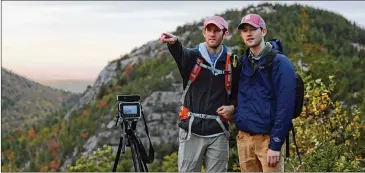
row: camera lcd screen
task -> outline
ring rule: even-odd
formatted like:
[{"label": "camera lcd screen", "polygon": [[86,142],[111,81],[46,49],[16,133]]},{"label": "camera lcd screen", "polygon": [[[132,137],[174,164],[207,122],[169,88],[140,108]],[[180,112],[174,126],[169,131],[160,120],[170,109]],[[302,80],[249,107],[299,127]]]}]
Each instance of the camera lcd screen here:
[{"label": "camera lcd screen", "polygon": [[137,110],[139,108],[135,105],[123,105],[123,114],[130,115],[134,115],[138,113]]},{"label": "camera lcd screen", "polygon": [[127,102],[120,102],[122,103],[118,103],[118,110],[123,118],[130,119],[139,119],[141,115],[141,106],[139,102],[131,102],[125,103]]}]

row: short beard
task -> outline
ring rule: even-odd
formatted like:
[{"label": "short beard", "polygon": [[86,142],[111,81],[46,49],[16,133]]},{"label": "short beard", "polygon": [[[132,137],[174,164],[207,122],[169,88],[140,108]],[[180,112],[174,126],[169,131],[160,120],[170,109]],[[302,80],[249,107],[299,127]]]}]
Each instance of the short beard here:
[{"label": "short beard", "polygon": [[216,45],[215,46],[211,46],[207,44],[208,47],[212,49],[216,49],[221,45],[223,40],[221,41]]},{"label": "short beard", "polygon": [[252,46],[250,46],[250,48],[254,48],[259,46],[263,40],[261,37],[261,40],[259,42]]}]

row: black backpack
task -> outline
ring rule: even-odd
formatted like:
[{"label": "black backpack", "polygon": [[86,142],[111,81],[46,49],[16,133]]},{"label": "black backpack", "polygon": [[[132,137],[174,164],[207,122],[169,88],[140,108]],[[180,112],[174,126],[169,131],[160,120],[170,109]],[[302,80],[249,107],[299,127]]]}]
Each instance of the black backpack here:
[{"label": "black backpack", "polygon": [[[296,90],[295,105],[294,112],[292,118],[293,119],[299,117],[302,111],[303,104],[304,98],[304,83],[301,76],[297,73],[296,74]],[[267,69],[268,74],[270,81],[272,81],[272,77],[273,61],[277,53],[282,54],[283,54],[283,45],[281,41],[277,39],[273,39],[269,41],[272,46],[273,46],[273,50],[269,52],[267,58],[265,66],[265,69]],[[300,162],[301,163],[302,163],[301,158],[300,159],[298,148],[295,139],[295,133],[293,125],[293,123],[289,130],[290,131],[291,130],[292,131],[293,139]],[[289,132],[286,138],[286,157],[289,157]]]},{"label": "black backpack", "polygon": [[[299,117],[302,111],[303,104],[304,98],[304,83],[301,76],[297,73],[296,74],[296,91],[295,106],[293,115],[293,119]],[[268,71],[268,73],[270,81],[272,80],[272,72],[273,66],[272,66],[274,58],[275,57],[277,53],[283,54],[283,46],[280,40],[276,39],[273,39],[269,41],[273,46],[274,51],[269,52],[267,58],[266,64],[265,67]]]}]

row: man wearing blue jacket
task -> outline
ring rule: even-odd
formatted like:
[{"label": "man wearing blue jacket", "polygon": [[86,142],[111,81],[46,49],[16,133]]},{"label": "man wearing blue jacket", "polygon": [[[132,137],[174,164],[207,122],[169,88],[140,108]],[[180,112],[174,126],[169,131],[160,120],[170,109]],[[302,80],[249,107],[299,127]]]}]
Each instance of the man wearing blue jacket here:
[{"label": "man wearing blue jacket", "polygon": [[237,142],[241,171],[246,172],[261,172],[284,171],[283,166],[283,158],[282,147],[291,126],[292,115],[294,111],[295,95],[296,79],[294,67],[290,60],[284,54],[276,54],[273,60],[272,67],[272,77],[270,80],[268,70],[265,65],[269,53],[273,51],[272,45],[264,40],[267,33],[266,25],[263,19],[257,14],[248,14],[242,18],[241,23],[237,26],[245,45],[249,48],[242,58],[242,69],[239,82],[238,99],[237,107],[234,117],[237,129],[238,129]]}]

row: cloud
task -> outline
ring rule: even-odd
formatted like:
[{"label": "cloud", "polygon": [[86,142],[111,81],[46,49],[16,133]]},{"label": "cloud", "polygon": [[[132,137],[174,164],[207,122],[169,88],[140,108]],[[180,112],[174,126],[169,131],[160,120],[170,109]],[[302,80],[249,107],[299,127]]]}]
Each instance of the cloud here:
[{"label": "cloud", "polygon": [[[263,3],[262,1],[164,1],[158,2],[154,1],[146,2],[138,1],[134,2],[128,1],[29,1],[3,1],[2,6],[2,29],[3,53],[2,57],[3,65],[16,71],[21,70],[26,74],[24,70],[33,71],[33,78],[37,77],[36,71],[52,69],[54,74],[69,76],[81,75],[81,71],[86,70],[82,75],[89,75],[93,77],[111,60],[149,41],[157,39],[161,32],[174,31],[177,27],[193,21],[199,21],[208,16],[222,13],[228,9],[241,9],[248,6]],[[365,27],[364,13],[363,9],[365,2],[340,2],[302,1],[298,2],[290,1],[276,2],[289,4],[298,3],[337,12],[351,21],[355,21]],[[79,70],[65,68],[79,66]],[[37,74],[45,73],[42,71]]]}]

